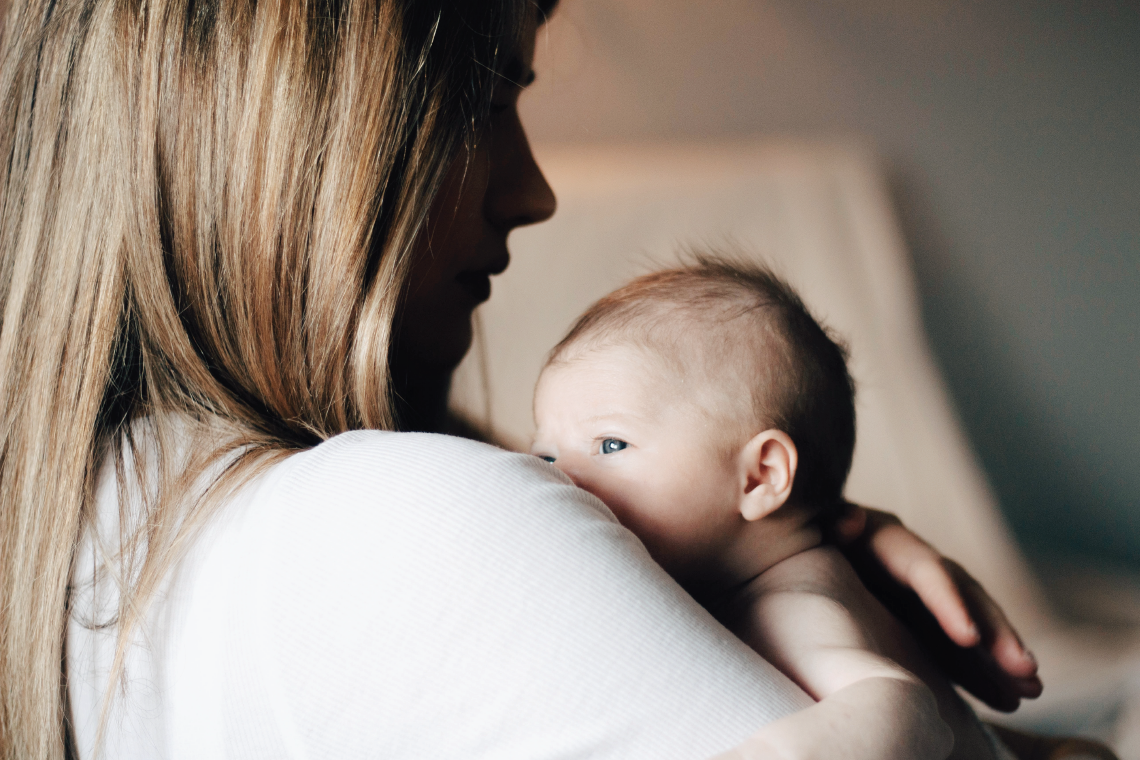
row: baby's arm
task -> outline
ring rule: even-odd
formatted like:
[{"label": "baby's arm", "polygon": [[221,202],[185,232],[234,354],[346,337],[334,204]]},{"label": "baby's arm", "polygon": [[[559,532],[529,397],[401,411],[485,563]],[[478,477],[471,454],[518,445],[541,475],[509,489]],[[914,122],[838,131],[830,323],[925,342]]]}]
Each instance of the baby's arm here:
[{"label": "baby's arm", "polygon": [[766,726],[737,751],[737,757],[825,758],[873,758],[879,760],[947,757],[953,746],[953,735],[939,715],[938,703],[930,689],[916,676],[883,655],[873,626],[864,625],[845,603],[847,580],[836,568],[843,560],[831,549],[814,549],[783,561],[752,582],[742,598],[738,613],[730,622],[740,637],[818,700],[814,706]]}]

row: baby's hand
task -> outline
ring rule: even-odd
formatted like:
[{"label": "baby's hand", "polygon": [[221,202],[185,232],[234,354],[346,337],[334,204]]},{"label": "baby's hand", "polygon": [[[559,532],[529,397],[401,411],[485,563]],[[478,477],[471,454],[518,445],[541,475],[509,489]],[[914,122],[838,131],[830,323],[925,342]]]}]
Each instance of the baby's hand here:
[{"label": "baby's hand", "polygon": [[864,760],[868,758],[905,758],[909,760],[941,760],[949,755],[954,745],[953,733],[939,717],[933,694],[920,683],[889,678],[875,678],[865,680],[833,695],[812,707],[769,724],[731,750],[716,756],[713,760]]}]

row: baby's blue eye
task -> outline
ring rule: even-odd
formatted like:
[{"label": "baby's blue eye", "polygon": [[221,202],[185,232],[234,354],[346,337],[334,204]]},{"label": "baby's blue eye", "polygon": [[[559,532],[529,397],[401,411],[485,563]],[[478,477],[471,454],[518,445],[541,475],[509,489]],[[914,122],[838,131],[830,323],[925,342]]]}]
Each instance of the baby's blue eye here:
[{"label": "baby's blue eye", "polygon": [[549,463],[553,463],[556,461],[556,457],[544,455],[539,455],[539,459],[540,458]]},{"label": "baby's blue eye", "polygon": [[629,444],[619,439],[608,438],[601,441],[600,452],[602,454],[609,454],[618,452],[628,447]]}]

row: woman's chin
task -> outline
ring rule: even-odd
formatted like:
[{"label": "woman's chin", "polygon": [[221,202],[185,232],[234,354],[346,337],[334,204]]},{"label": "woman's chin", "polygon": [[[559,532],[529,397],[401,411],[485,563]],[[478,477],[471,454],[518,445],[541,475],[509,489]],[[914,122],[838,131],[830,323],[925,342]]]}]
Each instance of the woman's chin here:
[{"label": "woman's chin", "polygon": [[469,312],[461,319],[455,319],[443,324],[438,323],[429,327],[421,326],[412,334],[404,334],[400,343],[394,368],[409,378],[424,378],[451,374],[462,361],[472,345],[473,333]]},{"label": "woman's chin", "polygon": [[462,328],[449,335],[441,336],[438,342],[433,346],[433,364],[437,371],[446,371],[450,373],[458,367],[472,346],[473,340],[473,331],[470,319],[464,322]]}]

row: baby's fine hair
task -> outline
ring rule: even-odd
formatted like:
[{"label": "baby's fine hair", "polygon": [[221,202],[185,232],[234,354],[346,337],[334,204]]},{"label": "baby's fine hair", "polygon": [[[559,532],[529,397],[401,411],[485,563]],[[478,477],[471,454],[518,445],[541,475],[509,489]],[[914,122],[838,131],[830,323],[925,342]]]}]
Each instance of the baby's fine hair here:
[{"label": "baby's fine hair", "polygon": [[573,360],[579,350],[611,345],[634,344],[648,349],[670,363],[693,361],[693,351],[716,352],[718,356],[763,351],[767,358],[764,370],[748,376],[756,422],[785,431],[796,445],[799,461],[791,499],[827,511],[838,509],[852,460],[855,438],[854,384],[847,367],[848,351],[841,341],[814,319],[795,290],[766,267],[734,257],[692,252],[686,265],[645,275],[597,301],[582,315],[548,357],[547,365]]}]

